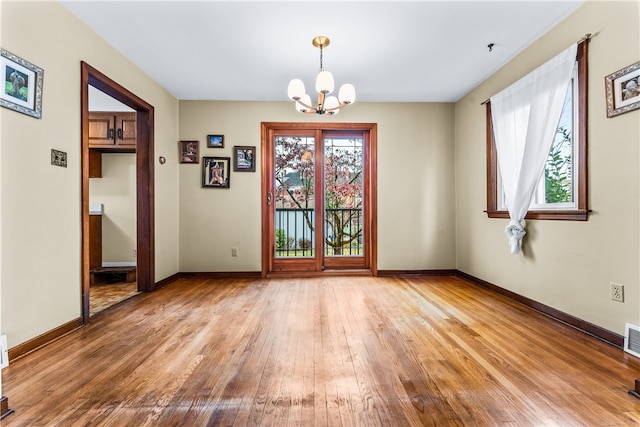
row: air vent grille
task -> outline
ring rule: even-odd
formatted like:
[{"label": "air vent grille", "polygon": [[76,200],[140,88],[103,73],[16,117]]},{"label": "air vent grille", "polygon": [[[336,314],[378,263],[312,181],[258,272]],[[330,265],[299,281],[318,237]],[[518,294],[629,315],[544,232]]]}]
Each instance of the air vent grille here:
[{"label": "air vent grille", "polygon": [[624,351],[632,354],[637,357],[640,357],[640,327],[629,323],[625,324],[625,332]]}]

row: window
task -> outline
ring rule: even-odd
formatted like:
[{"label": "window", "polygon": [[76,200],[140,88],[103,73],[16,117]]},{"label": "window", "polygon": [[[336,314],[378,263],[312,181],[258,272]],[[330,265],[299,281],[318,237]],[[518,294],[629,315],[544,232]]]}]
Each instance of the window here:
[{"label": "window", "polygon": [[[539,182],[537,190],[525,219],[586,220],[588,215],[587,201],[587,53],[588,39],[578,45],[576,65],[571,84],[568,90],[560,122],[545,167],[545,171]],[[487,147],[487,213],[490,218],[509,218],[503,195],[498,169],[496,150],[494,141],[491,114],[491,106],[488,102],[486,107]]]}]

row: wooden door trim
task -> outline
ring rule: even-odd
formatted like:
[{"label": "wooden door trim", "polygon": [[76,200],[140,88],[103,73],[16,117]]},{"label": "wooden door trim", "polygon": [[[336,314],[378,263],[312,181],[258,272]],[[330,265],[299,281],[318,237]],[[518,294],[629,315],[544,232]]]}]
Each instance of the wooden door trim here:
[{"label": "wooden door trim", "polygon": [[126,105],[136,110],[137,132],[136,155],[136,186],[137,274],[138,290],[143,291],[152,291],[155,287],[154,196],[154,167],[153,163],[154,141],[154,107],[102,73],[84,62],[81,62],[81,130],[82,176],[81,212],[82,224],[82,311],[83,323],[88,323],[90,314],[89,309],[89,163],[88,128],[88,86],[91,85]]},{"label": "wooden door trim", "polygon": [[[297,122],[261,122],[261,172],[262,254],[262,261],[261,276],[265,278],[270,275],[274,274],[269,253],[274,244],[274,236],[270,234],[269,225],[271,220],[270,215],[271,210],[267,204],[271,168],[269,164],[269,158],[266,148],[268,141],[273,138],[277,130],[302,130],[311,131],[319,129],[323,131],[360,130],[369,133],[369,157],[368,161],[369,169],[365,188],[368,193],[365,196],[365,215],[367,215],[371,230],[367,235],[365,243],[370,250],[365,255],[366,270],[357,270],[361,273],[377,276],[377,123],[319,123]],[[322,271],[324,272],[314,272],[312,275],[335,274],[335,272]],[[350,270],[342,270],[346,275]]]}]

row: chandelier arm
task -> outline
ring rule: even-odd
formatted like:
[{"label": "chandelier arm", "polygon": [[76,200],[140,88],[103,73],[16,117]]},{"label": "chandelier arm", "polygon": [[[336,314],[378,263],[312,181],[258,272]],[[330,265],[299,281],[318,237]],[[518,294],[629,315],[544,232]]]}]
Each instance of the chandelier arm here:
[{"label": "chandelier arm", "polygon": [[348,105],[350,105],[350,103],[341,103],[336,107],[332,108],[328,108],[324,110],[327,111],[332,111],[339,110],[339,109],[344,107]]},{"label": "chandelier arm", "polygon": [[310,109],[315,111],[315,108],[312,106],[305,103],[301,101],[301,98],[298,99],[294,101],[300,104],[305,107],[305,108]]}]

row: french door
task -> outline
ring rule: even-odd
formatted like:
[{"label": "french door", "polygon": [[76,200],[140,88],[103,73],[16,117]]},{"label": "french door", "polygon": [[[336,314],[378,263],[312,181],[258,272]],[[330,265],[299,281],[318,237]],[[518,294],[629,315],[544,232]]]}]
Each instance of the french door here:
[{"label": "french door", "polygon": [[262,123],[263,264],[262,271],[264,277],[280,274],[299,275],[325,274],[338,271],[342,273],[376,274],[375,194],[376,124],[272,123]]}]

